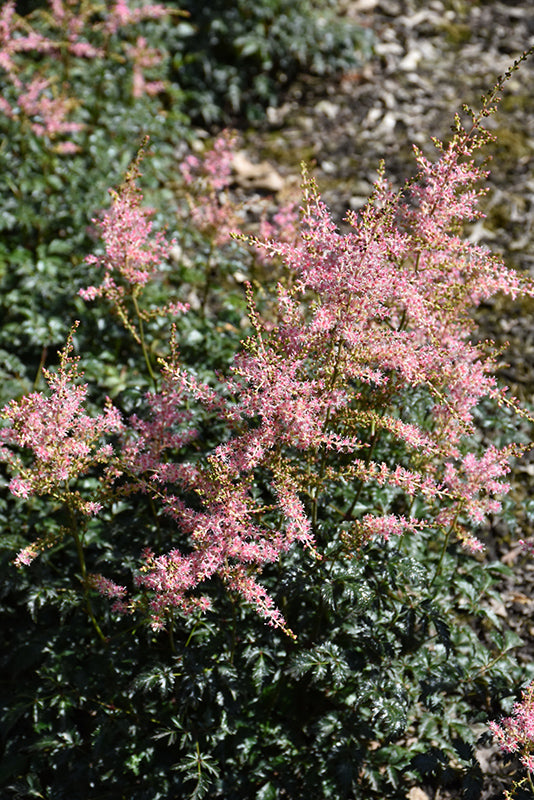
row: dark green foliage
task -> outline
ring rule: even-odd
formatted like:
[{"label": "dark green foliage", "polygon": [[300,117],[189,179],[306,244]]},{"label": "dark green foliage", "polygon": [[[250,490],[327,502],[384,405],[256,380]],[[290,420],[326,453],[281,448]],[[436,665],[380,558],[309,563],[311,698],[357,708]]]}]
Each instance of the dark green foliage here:
[{"label": "dark green foliage", "polygon": [[[152,634],[135,618],[112,619],[107,602],[93,597],[108,642],[98,641],[80,606],[81,600],[68,575],[74,554],[67,543],[46,553],[26,571],[19,573],[7,563],[15,541],[6,541],[1,623],[5,642],[0,673],[3,756],[1,778],[2,796],[69,799],[199,797],[242,800],[253,798],[406,798],[407,784],[420,782],[450,788],[468,798],[480,797],[481,776],[474,749],[488,714],[498,715],[500,700],[522,676],[512,657],[519,641],[485,605],[505,567],[480,562],[451,548],[441,563],[429,538],[419,535],[400,542],[366,546],[356,559],[340,556],[337,536],[322,563],[291,553],[266,576],[266,582],[299,638],[296,643],[265,626],[255,613],[228,599],[215,582],[210,589],[215,611],[200,619],[177,619],[169,633]],[[150,509],[143,502],[120,509],[88,543],[86,557],[92,568],[119,571],[119,579],[128,582],[128,571],[150,534]],[[165,524],[161,519],[158,534],[152,525],[159,549],[167,547]],[[11,526],[23,521],[21,507],[11,509]]]},{"label": "dark green foliage", "polygon": [[330,0],[261,0],[252,4],[246,0],[215,0],[209,3],[199,3],[193,0],[175,3],[180,8],[189,12],[189,36],[184,49],[177,53],[176,81],[191,96],[186,108],[192,117],[212,124],[244,117],[251,120],[263,119],[266,107],[278,105],[280,98],[298,75],[309,74],[318,77],[331,76],[359,66],[370,55],[372,43],[371,32],[340,16],[336,4]]}]

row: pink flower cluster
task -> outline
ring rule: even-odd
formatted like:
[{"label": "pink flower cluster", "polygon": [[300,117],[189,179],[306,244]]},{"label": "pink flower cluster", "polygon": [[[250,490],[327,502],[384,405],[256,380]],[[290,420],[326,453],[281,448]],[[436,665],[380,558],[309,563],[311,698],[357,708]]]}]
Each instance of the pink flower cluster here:
[{"label": "pink flower cluster", "polygon": [[522,692],[521,701],[514,703],[511,716],[501,719],[499,723],[492,721],[488,725],[500,748],[506,753],[519,753],[522,764],[530,773],[534,774],[534,681]]},{"label": "pink flower cluster", "polygon": [[[93,499],[85,500],[73,487],[77,479],[98,465],[107,465],[113,457],[113,445],[102,441],[106,435],[120,431],[123,425],[120,415],[109,400],[103,413],[93,417],[87,415],[84,406],[88,386],[79,383],[80,374],[77,361],[72,355],[72,338],[62,352],[57,373],[43,371],[49,387],[49,393],[37,392],[8,403],[2,411],[1,416],[8,426],[0,428],[0,459],[7,462],[15,474],[8,487],[15,496],[26,498],[32,495],[49,495],[57,499],[68,497],[70,505],[85,515],[94,515],[102,508],[101,504]],[[28,563],[38,552],[38,547],[30,546],[19,557],[19,563]]]},{"label": "pink flower cluster", "polygon": [[157,94],[165,89],[166,84],[162,81],[152,81],[147,79],[146,75],[146,71],[156,66],[162,62],[162,55],[160,51],[155,48],[149,47],[145,37],[138,36],[135,46],[127,46],[126,52],[132,63],[132,94],[134,98],[139,98],[146,94],[150,96]]},{"label": "pink flower cluster", "polygon": [[519,540],[519,544],[524,552],[530,555],[534,555],[534,541],[531,541]]},{"label": "pink flower cluster", "polygon": [[102,595],[114,601],[112,608],[116,612],[121,613],[125,613],[129,610],[124,600],[127,594],[127,588],[119,585],[100,574],[92,574],[88,579],[89,584]]},{"label": "pink flower cluster", "polygon": [[112,34],[116,34],[121,28],[136,24],[142,20],[151,19],[159,19],[168,16],[173,13],[172,9],[162,4],[149,4],[143,3],[140,7],[132,8],[129,0],[116,0],[111,5],[109,15],[105,21],[105,29]]},{"label": "pink flower cluster", "polygon": [[239,230],[241,221],[227,191],[231,183],[232,169],[232,158],[237,139],[236,134],[230,131],[223,131],[215,140],[212,147],[200,157],[191,153],[180,163],[180,170],[190,192],[188,195],[191,219],[198,229],[207,234],[215,245],[219,246],[229,241],[232,233]]},{"label": "pink flower cluster", "polygon": [[[272,240],[296,245],[299,239],[300,233],[300,210],[298,204],[290,202],[277,210],[270,219],[265,216],[260,223],[259,238],[265,241]],[[267,261],[273,254],[261,247],[257,249],[257,256],[261,262]]]},{"label": "pink flower cluster", "polygon": [[[150,614],[154,628],[161,627],[169,610],[177,607],[183,614],[208,606],[208,599],[193,593],[206,580],[217,574],[230,589],[238,591],[241,585],[248,600],[256,596],[258,606],[272,624],[283,625],[282,617],[259,583],[252,577],[259,567],[276,560],[294,539],[310,542],[309,525],[301,500],[286,485],[278,487],[278,504],[287,518],[287,535],[254,521],[258,510],[250,490],[250,479],[242,480],[244,470],[252,477],[252,469],[261,461],[261,451],[253,452],[254,442],[248,448],[243,440],[245,464],[232,447],[230,461],[222,444],[204,464],[172,460],[171,457],[198,434],[189,424],[190,414],[185,408],[187,398],[195,394],[194,382],[179,370],[166,368],[162,392],[147,394],[149,413],[143,421],[136,416],[130,419],[128,429],[123,432],[117,476],[127,480],[122,493],[140,491],[154,498],[166,514],[172,517],[182,535],[189,541],[193,551],[185,556],[178,548],[161,557],[147,551],[144,563],[136,579],[137,586],[151,593]],[[202,510],[190,508],[180,499],[185,492],[197,494],[202,503]],[[242,463],[240,474],[237,461]]]},{"label": "pink flower cluster", "polygon": [[[90,255],[86,259],[87,263],[101,268],[104,274],[100,285],[88,287],[79,291],[80,296],[88,302],[102,296],[110,301],[127,327],[133,332],[134,328],[129,319],[129,312],[125,305],[125,299],[132,295],[137,296],[139,290],[160,273],[162,266],[175,242],[167,239],[164,232],[154,232],[151,220],[154,210],[142,206],[143,196],[136,182],[140,175],[138,165],[144,151],[140,151],[137,159],[131,166],[125,180],[118,190],[110,190],[112,200],[111,207],[102,214],[101,218],[92,220],[101,233],[105,251],[103,256]],[[150,315],[168,313],[174,315],[187,312],[187,305],[177,301],[170,301],[164,308],[152,309]],[[138,308],[136,312],[146,318],[150,314],[145,310]]]},{"label": "pink flower cluster", "polygon": [[[229,241],[233,234],[241,235],[247,209],[237,207],[229,192],[233,179],[233,165],[237,141],[237,133],[225,129],[215,140],[212,146],[200,155],[191,153],[185,157],[179,167],[188,190],[189,212],[192,220],[198,229],[208,235],[214,244],[220,246]],[[265,209],[262,209],[262,217],[259,222],[260,236],[265,239],[275,238],[280,241],[293,242],[298,238],[299,228],[299,211],[296,203],[290,201],[273,214],[271,219],[267,219]],[[260,257],[264,260],[268,257],[264,250],[259,250]]]},{"label": "pink flower cluster", "polygon": [[136,475],[139,481],[138,488],[144,490],[154,482],[158,484],[173,483],[178,479],[177,468],[171,459],[172,454],[178,452],[197,436],[197,431],[191,427],[191,412],[186,409],[186,398],[182,387],[174,381],[165,370],[162,377],[163,386],[158,393],[148,392],[145,397],[146,413],[143,419],[134,414],[128,420],[128,428],[124,430],[121,443],[121,465],[128,475]]},{"label": "pink flower cluster", "polygon": [[120,302],[125,293],[125,287],[144,286],[157,272],[161,263],[168,255],[172,242],[167,242],[162,232],[152,234],[152,223],[149,218],[154,214],[153,210],[141,206],[142,195],[136,184],[138,173],[134,172],[129,175],[118,191],[111,190],[112,203],[110,209],[103,214],[102,219],[92,219],[93,223],[100,228],[106,254],[102,257],[91,255],[86,258],[87,263],[103,268],[104,276],[100,286],[80,290],[80,296],[87,300],[92,300],[98,297],[106,297],[116,302]]},{"label": "pink flower cluster", "polygon": [[372,539],[379,538],[386,541],[392,536],[401,536],[406,532],[416,532],[425,526],[423,522],[414,518],[408,518],[391,514],[387,514],[382,516],[374,516],[366,513],[361,519],[356,521],[354,531],[357,535],[357,540],[360,545]]}]

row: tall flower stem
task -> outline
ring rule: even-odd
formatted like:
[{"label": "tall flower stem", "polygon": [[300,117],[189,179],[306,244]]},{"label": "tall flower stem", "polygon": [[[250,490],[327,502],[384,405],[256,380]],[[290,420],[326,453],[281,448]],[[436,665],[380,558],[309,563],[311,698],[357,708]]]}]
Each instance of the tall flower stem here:
[{"label": "tall flower stem", "polygon": [[95,616],[89,595],[88,588],[87,571],[83,546],[75,513],[70,504],[68,507],[71,524],[71,531],[75,542],[80,568],[85,604],[86,611],[97,634],[101,641],[106,643],[107,639],[103,633]]},{"label": "tall flower stem", "polygon": [[204,282],[200,304],[200,312],[203,319],[205,319],[206,314],[206,310],[211,284],[213,265],[213,261],[214,245],[213,240],[210,240],[209,251],[206,260],[204,272]]},{"label": "tall flower stem", "polygon": [[139,337],[144,359],[156,393],[158,390],[158,382],[152,366],[145,339],[143,322],[141,312],[137,300],[135,292],[132,293],[132,298],[139,326]]},{"label": "tall flower stem", "polygon": [[[364,463],[369,464],[380,437],[380,431],[375,427],[371,435],[369,447],[364,456]],[[345,513],[344,516],[345,521],[351,519],[355,508],[360,498],[360,496],[364,486],[364,482],[362,478],[349,508]],[[384,411],[380,414],[383,415]]]},{"label": "tall flower stem", "polygon": [[170,649],[172,654],[175,655],[176,653],[176,649],[174,637],[174,628],[175,616],[174,609],[171,610],[169,617],[168,633]]},{"label": "tall flower stem", "polygon": [[[327,449],[323,444],[320,461],[319,470],[319,480],[315,488],[312,500],[312,528],[315,532],[317,525],[318,503],[319,486],[323,479],[326,465]],[[342,340],[339,339],[336,346],[336,352],[334,362],[334,366],[328,389],[330,390],[334,388],[339,374],[342,349]],[[327,432],[330,426],[331,420],[331,410],[329,407],[326,412],[325,421],[323,427],[323,432]]]},{"label": "tall flower stem", "polygon": [[445,555],[450,539],[456,525],[462,507],[461,503],[456,511],[454,518],[451,523],[444,538],[443,546],[442,548],[437,566],[429,585],[429,590],[433,585],[437,578],[441,573],[442,568]]}]

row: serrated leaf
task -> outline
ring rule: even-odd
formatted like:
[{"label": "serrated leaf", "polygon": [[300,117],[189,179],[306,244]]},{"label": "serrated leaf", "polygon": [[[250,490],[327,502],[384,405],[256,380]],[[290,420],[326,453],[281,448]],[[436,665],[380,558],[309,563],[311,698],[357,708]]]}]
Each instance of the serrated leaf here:
[{"label": "serrated leaf", "polygon": [[461,738],[453,738],[452,743],[453,747],[461,760],[468,761],[472,761],[474,754],[474,750],[472,745],[468,742]]},{"label": "serrated leaf", "polygon": [[447,623],[442,618],[434,614],[430,615],[440,642],[445,646],[447,659],[452,649],[452,643],[450,629]]},{"label": "serrated leaf", "polygon": [[276,788],[270,781],[262,786],[256,794],[256,800],[276,800],[278,793]]},{"label": "serrated leaf", "polygon": [[506,630],[504,634],[504,640],[502,648],[503,652],[507,652],[511,650],[515,649],[524,645],[524,640],[517,634],[511,630]]}]

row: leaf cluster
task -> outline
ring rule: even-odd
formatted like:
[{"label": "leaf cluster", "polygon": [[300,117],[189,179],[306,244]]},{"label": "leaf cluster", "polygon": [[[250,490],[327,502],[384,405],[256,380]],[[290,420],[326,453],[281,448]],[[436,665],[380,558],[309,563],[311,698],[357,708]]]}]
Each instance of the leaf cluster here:
[{"label": "leaf cluster", "polygon": [[186,50],[176,53],[176,79],[189,97],[186,107],[192,118],[211,124],[244,118],[250,121],[262,120],[267,106],[276,106],[298,76],[313,76],[321,78],[359,67],[370,56],[373,39],[372,32],[340,16],[336,4],[328,0],[305,0],[295,3],[290,0],[264,0],[251,4],[243,0],[236,2],[220,0],[206,4],[185,0],[176,4],[189,13],[189,33]]},{"label": "leaf cluster", "polygon": [[[105,602],[93,597],[108,641],[95,642],[81,608],[79,595],[66,575],[71,557],[66,547],[45,553],[30,573],[14,575],[5,564],[1,611],[5,645],[0,680],[3,754],[0,783],[4,797],[49,796],[64,798],[136,797],[281,798],[308,795],[312,798],[405,798],[408,784],[423,783],[479,798],[482,778],[475,751],[487,715],[499,713],[501,699],[521,676],[512,656],[519,643],[486,605],[504,568],[448,552],[443,573],[430,587],[429,577],[437,564],[438,554],[420,558],[428,543],[415,539],[385,546],[368,545],[356,561],[325,557],[319,568],[311,561],[305,570],[293,553],[265,576],[298,636],[297,643],[271,630],[214,582],[210,589],[214,610],[201,618],[184,620],[177,616],[168,632],[152,633],[136,618],[113,619]],[[128,566],[128,541],[132,552],[142,543],[138,526],[147,531],[147,509],[138,508],[134,517],[127,507],[117,511],[112,525],[92,534],[86,557]]]}]

